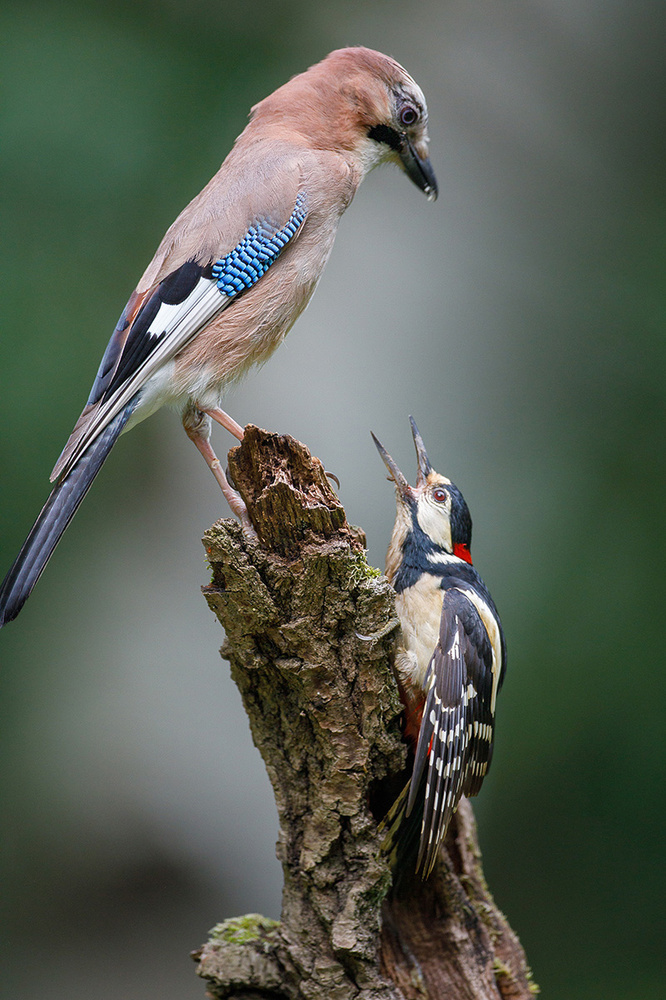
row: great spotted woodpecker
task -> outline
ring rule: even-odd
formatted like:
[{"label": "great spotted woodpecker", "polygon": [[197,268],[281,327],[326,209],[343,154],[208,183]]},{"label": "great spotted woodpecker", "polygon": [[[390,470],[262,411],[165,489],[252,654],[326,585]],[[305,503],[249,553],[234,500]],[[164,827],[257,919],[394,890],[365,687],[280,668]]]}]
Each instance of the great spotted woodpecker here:
[{"label": "great spotted woodpecker", "polygon": [[386,560],[386,574],[396,593],[396,607],[402,628],[394,661],[406,720],[405,732],[415,748],[412,778],[384,823],[389,832],[383,847],[394,854],[397,842],[406,837],[422,809],[420,840],[416,869],[425,879],[430,874],[450,822],[462,795],[471,796],[478,794],[492,758],[496,698],[505,673],[506,651],[502,626],[491,595],[473,565],[470,552],[472,523],[467,505],[457,486],[432,468],[416,423],[410,418],[419,467],[415,488],[411,486],[373,433],[372,437],[396,487],[397,514]]}]

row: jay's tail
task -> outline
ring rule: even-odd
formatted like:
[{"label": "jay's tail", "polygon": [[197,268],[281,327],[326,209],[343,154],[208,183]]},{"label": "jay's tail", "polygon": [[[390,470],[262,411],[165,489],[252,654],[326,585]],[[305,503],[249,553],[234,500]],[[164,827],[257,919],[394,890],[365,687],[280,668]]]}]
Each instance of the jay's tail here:
[{"label": "jay's tail", "polygon": [[15,561],[0,587],[0,628],[18,615],[44,569],[56,546],[87,492],[136,405],[135,398],[115,417],[93,441],[73,468],[55,486],[32,528]]}]

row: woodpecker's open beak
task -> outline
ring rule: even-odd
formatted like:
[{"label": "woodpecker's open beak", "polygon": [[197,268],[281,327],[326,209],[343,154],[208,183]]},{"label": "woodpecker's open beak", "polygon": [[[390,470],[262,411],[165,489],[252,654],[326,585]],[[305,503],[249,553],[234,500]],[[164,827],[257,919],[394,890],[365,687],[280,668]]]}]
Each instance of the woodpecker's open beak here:
[{"label": "woodpecker's open beak", "polygon": [[412,503],[414,500],[414,494],[412,488],[391,457],[372,431],[371,433],[373,440],[395,484],[400,497],[405,503]]},{"label": "woodpecker's open beak", "polygon": [[409,418],[412,430],[413,438],[416,450],[418,463],[417,487],[422,486],[425,482],[432,469],[422,438],[413,417],[410,414]]},{"label": "woodpecker's open beak", "polygon": [[421,157],[414,146],[405,135],[402,139],[398,154],[407,174],[419,189],[423,191],[429,201],[436,201],[438,193],[438,185],[429,157]]}]

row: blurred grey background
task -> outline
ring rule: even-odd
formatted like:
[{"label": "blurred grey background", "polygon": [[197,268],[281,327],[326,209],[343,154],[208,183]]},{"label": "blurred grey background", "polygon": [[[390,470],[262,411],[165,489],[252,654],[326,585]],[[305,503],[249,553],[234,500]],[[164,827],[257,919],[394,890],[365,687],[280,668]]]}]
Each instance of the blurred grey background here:
[{"label": "blurred grey background", "polygon": [[[640,0],[413,0],[409,3],[288,0],[235,5],[165,0],[39,3],[23,0],[0,8],[0,490],[0,568],[5,572],[48,493],[48,474],[80,410],[113,325],[167,225],[218,167],[254,102],[336,46],[361,43],[391,53],[411,71],[427,95],[440,199],[432,206],[395,168],[378,171],[366,181],[340,228],[332,259],[310,307],[270,363],[226,400],[234,418],[300,437],[338,476],[349,519],[367,529],[370,561],[381,566],[395,511],[393,495],[369,436],[371,427],[409,475],[415,470],[407,414],[415,414],[435,466],[462,487],[475,519],[474,556],[504,616],[510,669],[500,703],[495,763],[476,807],[489,884],[519,935],[548,1000],[655,1000],[663,997],[663,726],[665,302],[665,6]],[[226,664],[217,655],[223,637],[199,591],[209,578],[199,536],[226,508],[211,476],[170,412],[145,422],[118,444],[19,620],[0,634],[0,726],[3,953],[0,992],[8,998],[167,1000],[204,997],[188,954],[221,918],[251,911],[279,916],[281,876],[274,854],[276,819],[271,792]],[[234,442],[220,430],[214,439],[221,455]]]}]

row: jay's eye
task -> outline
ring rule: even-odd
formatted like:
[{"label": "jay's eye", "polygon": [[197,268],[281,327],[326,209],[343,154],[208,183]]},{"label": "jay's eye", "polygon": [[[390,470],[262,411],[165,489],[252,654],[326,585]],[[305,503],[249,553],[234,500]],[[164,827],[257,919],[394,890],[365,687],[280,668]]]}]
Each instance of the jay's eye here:
[{"label": "jay's eye", "polygon": [[402,109],[400,118],[403,125],[409,126],[415,123],[418,119],[418,113],[416,109],[410,106],[407,106]]},{"label": "jay's eye", "polygon": [[441,488],[435,488],[432,494],[433,498],[438,502],[445,502],[447,498],[447,494],[445,490]]}]

